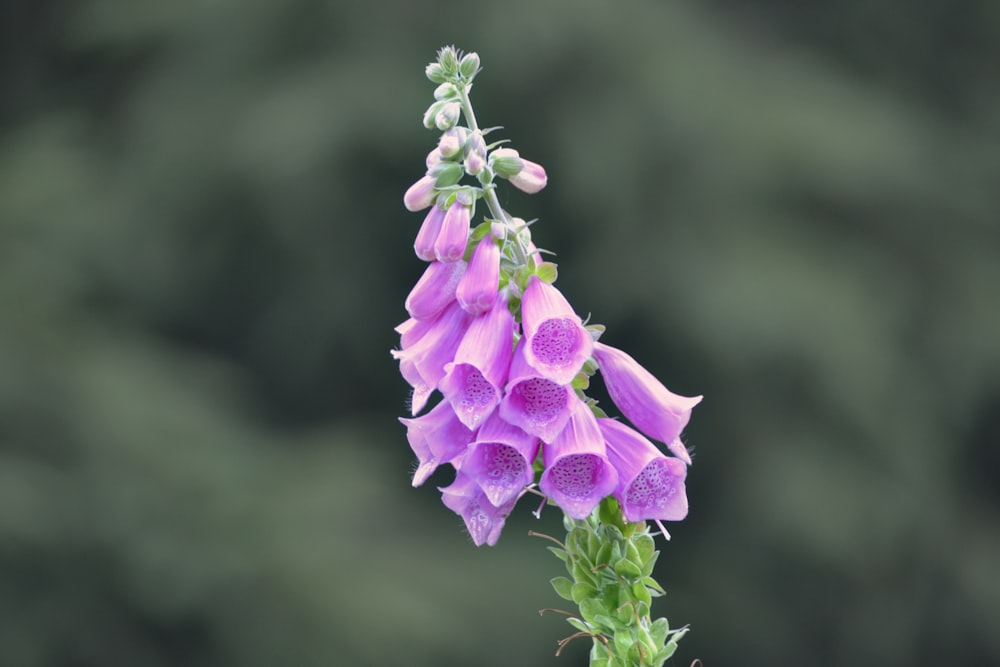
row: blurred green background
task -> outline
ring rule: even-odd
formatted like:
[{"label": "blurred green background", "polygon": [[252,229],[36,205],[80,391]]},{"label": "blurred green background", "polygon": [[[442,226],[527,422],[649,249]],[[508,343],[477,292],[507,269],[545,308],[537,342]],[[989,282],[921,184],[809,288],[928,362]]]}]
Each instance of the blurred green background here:
[{"label": "blurred green background", "polygon": [[572,632],[560,617],[535,611],[562,604],[547,583],[562,567],[527,530],[559,533],[557,512],[535,521],[523,503],[495,548],[476,549],[433,489],[447,474],[414,491],[408,483],[414,461],[399,423],[408,390],[390,356],[405,294],[423,269],[410,246],[422,216],[405,211],[400,200],[437,136],[419,123],[433,91],[422,70],[444,43],[479,52],[484,66],[473,95],[483,125],[503,125],[514,146],[549,170],[549,188],[530,198],[506,187],[501,200],[517,215],[540,218],[536,242],[559,253],[560,287],[581,313],[609,326],[604,341],[628,350],[679,393],[706,395],[686,433],[696,457],[689,478],[690,515],[663,549],[657,575],[669,591],[653,611],[693,627],[671,664],[851,666],[1000,664],[1000,84],[1000,5],[992,0],[792,3],[606,1],[467,3],[226,0],[169,2],[7,0],[0,12],[0,665],[13,667],[359,665],[582,665],[585,641],[553,658],[556,640]]}]

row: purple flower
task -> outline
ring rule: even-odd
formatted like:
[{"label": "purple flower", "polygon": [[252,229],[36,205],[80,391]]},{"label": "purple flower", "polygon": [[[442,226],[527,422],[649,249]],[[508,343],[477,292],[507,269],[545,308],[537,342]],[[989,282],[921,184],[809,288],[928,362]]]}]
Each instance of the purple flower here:
[{"label": "purple flower", "polygon": [[544,447],[544,470],[538,487],[562,508],[566,514],[575,519],[586,519],[604,497],[613,492],[618,480],[617,472],[607,459],[604,438],[593,414],[588,406],[579,400],[572,408],[569,422],[556,438]]},{"label": "purple flower", "polygon": [[630,427],[612,419],[597,419],[606,442],[608,458],[618,473],[618,482],[614,494],[619,502],[625,519],[631,522],[650,520],[682,520],[687,514],[688,508],[685,486],[687,465],[680,459],[663,455],[655,445]]},{"label": "purple flower", "polygon": [[404,205],[410,211],[415,212],[428,207],[433,203],[436,194],[435,187],[436,178],[429,175],[425,175],[408,188],[404,195]]},{"label": "purple flower", "polygon": [[636,428],[651,438],[666,443],[671,452],[690,465],[691,458],[678,437],[689,420],[692,409],[702,400],[702,396],[686,397],[672,393],[650,373],[624,351],[596,342],[593,353],[609,394],[615,404]]},{"label": "purple flower", "polygon": [[471,319],[455,301],[432,320],[408,320],[396,328],[401,334],[401,350],[392,351],[392,356],[400,362],[400,372],[413,389],[411,414],[416,415],[426,404],[427,400],[445,374],[445,365],[451,362]]},{"label": "purple flower", "polygon": [[460,465],[462,473],[475,480],[485,494],[491,504],[498,507],[517,498],[523,489],[532,482],[534,475],[532,464],[538,453],[540,445],[539,439],[504,421],[495,411],[482,425]]},{"label": "purple flower", "polygon": [[530,280],[522,298],[522,320],[526,340],[525,359],[539,374],[560,384],[569,384],[593,352],[593,340],[566,299],[555,287],[533,276]]},{"label": "purple flower", "polygon": [[531,194],[535,193],[544,188],[547,183],[547,174],[542,166],[534,162],[521,158],[523,164],[521,171],[509,178],[510,183],[524,192]]},{"label": "purple flower", "polygon": [[456,296],[459,302],[466,311],[474,315],[478,315],[490,309],[496,300],[499,283],[500,250],[492,234],[487,234],[478,244],[469,262],[468,269],[458,283]]},{"label": "purple flower", "polygon": [[489,312],[473,320],[455,352],[453,361],[445,366],[445,374],[439,385],[441,391],[452,405],[460,420],[469,428],[476,429],[501,401],[501,388],[506,380],[512,354],[514,321],[505,301],[499,300]]},{"label": "purple flower", "polygon": [[462,277],[466,271],[466,264],[462,261],[446,263],[436,261],[430,263],[409,294],[405,302],[406,311],[415,319],[427,319],[436,315],[455,299],[456,291]]},{"label": "purple flower", "polygon": [[552,441],[569,421],[571,404],[579,401],[570,385],[562,385],[542,376],[524,360],[525,339],[522,338],[515,349],[510,368],[509,377],[504,396],[499,407],[500,415],[508,422],[516,425],[525,431],[540,438],[547,443]]},{"label": "purple flower", "polygon": [[448,209],[445,214],[440,231],[435,241],[434,248],[435,257],[441,262],[453,262],[462,259],[465,252],[469,234],[471,213],[470,207],[455,201]]},{"label": "purple flower", "polygon": [[460,422],[447,401],[442,401],[422,417],[412,419],[400,418],[400,422],[407,427],[407,438],[411,448],[418,458],[418,466],[414,474],[412,483],[414,487],[421,485],[436,469],[441,464],[450,463],[457,469],[461,457],[465,455],[468,445],[474,438],[474,433]]},{"label": "purple flower", "polygon": [[428,212],[419,230],[414,242],[414,247],[416,255],[421,259],[425,261],[432,261],[436,259],[434,247],[437,238],[440,232],[445,215],[445,211],[435,204]]},{"label": "purple flower", "polygon": [[498,507],[492,504],[478,484],[471,478],[459,472],[451,485],[440,489],[444,505],[461,516],[474,543],[479,546],[485,543],[491,546],[496,544],[507,517],[516,503],[516,498]]}]

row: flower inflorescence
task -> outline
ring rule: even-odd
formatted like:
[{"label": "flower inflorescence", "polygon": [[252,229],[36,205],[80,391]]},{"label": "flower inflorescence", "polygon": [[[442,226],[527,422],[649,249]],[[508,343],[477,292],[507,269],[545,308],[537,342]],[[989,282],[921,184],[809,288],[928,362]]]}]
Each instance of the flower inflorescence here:
[{"label": "flower inflorescence", "polygon": [[[462,517],[475,545],[494,545],[517,501],[529,490],[542,495],[565,512],[570,538],[559,552],[575,580],[566,585],[552,581],[558,593],[581,604],[582,615],[573,626],[596,639],[591,664],[603,664],[599,643],[608,648],[607,664],[617,664],[610,636],[625,655],[637,654],[637,664],[659,664],[665,657],[664,641],[676,641],[684,633],[648,622],[649,595],[661,590],[649,577],[655,555],[644,521],[653,520],[667,538],[661,522],[682,520],[688,512],[685,481],[690,458],[680,436],[700,398],[675,395],[628,354],[598,341],[605,327],[584,322],[554,283],[558,272],[532,240],[529,224],[501,208],[495,189],[502,179],[528,194],[544,189],[548,178],[543,166],[524,158],[504,141],[487,142],[495,129],[480,129],[468,94],[480,67],[479,56],[446,46],[425,72],[437,86],[423,125],[441,131],[437,145],[426,157],[426,172],[404,194],[404,205],[411,211],[427,211],[413,244],[417,257],[429,264],[404,302],[409,318],[397,327],[401,346],[392,352],[412,389],[410,417],[401,419],[418,462],[412,485],[421,486],[441,464],[455,469],[455,480],[441,491],[444,504]],[[608,417],[585,392],[591,376],[599,371],[614,403],[635,428]],[[473,226],[480,203],[488,209],[483,221]],[[436,391],[444,397],[424,413]],[[574,573],[581,561],[590,565]],[[666,454],[651,439],[665,444]]]}]

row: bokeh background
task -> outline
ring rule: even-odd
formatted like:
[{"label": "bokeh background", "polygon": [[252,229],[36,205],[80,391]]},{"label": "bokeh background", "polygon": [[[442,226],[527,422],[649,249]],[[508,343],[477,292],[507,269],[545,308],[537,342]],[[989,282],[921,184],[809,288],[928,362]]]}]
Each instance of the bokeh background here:
[{"label": "bokeh background", "polygon": [[534,238],[559,254],[560,286],[580,312],[608,326],[605,341],[628,350],[679,393],[706,395],[686,433],[696,457],[688,482],[692,512],[663,549],[657,574],[669,591],[654,610],[692,628],[671,664],[858,666],[1000,664],[1000,55],[1000,5],[992,0],[787,3],[509,0],[499,3],[222,0],[163,2],[6,0],[0,13],[0,664],[12,667],[435,665],[584,665],[585,642],[552,656],[569,625],[537,610],[562,604],[547,583],[562,567],[528,531],[559,532],[557,512],[531,519],[529,503],[517,508],[496,548],[476,549],[434,489],[446,475],[415,491],[408,483],[414,461],[399,423],[408,391],[390,357],[405,295],[423,268],[410,247],[422,216],[404,211],[400,200],[437,136],[419,122],[433,91],[422,70],[444,43],[480,52],[484,66],[473,95],[483,125],[500,125],[525,156],[547,166],[550,187],[533,197],[502,189],[503,204],[524,218],[540,218]]}]

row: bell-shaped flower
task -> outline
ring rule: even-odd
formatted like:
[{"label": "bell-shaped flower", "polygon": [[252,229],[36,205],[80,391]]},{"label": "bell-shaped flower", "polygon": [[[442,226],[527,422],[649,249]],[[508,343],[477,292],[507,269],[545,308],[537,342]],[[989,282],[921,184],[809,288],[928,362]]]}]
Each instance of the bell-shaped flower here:
[{"label": "bell-shaped flower", "polygon": [[593,353],[609,394],[614,403],[636,428],[650,438],[666,443],[672,452],[687,464],[691,463],[690,455],[677,438],[688,423],[692,409],[702,400],[702,396],[686,397],[672,393],[649,372],[625,352],[601,343],[595,343]]},{"label": "bell-shaped flower", "polygon": [[543,455],[545,469],[539,483],[540,490],[559,505],[572,518],[582,520],[589,516],[602,499],[614,491],[619,477],[607,457],[605,442],[595,417],[589,407],[580,400],[571,408],[571,416],[565,427],[553,441],[545,445]]},{"label": "bell-shaped flower", "polygon": [[465,475],[460,470],[451,486],[439,489],[442,493],[442,502],[450,509],[461,516],[474,543],[478,546],[485,544],[492,546],[496,544],[507,517],[516,503],[516,498],[498,507],[492,504],[476,481]]},{"label": "bell-shaped flower", "polygon": [[412,483],[414,487],[421,485],[441,464],[450,463],[457,469],[462,457],[466,454],[467,448],[474,438],[474,432],[462,424],[447,401],[442,401],[425,415],[414,419],[400,418],[400,422],[407,427],[407,438],[411,448],[418,459],[418,466],[414,474]]},{"label": "bell-shaped flower", "polygon": [[429,175],[425,175],[408,188],[404,195],[404,205],[410,211],[416,212],[429,207],[434,201],[436,194],[435,188],[436,184],[436,177]]},{"label": "bell-shaped flower", "polygon": [[506,381],[512,355],[514,320],[505,302],[499,299],[490,311],[474,319],[470,325],[455,352],[453,361],[445,366],[445,374],[439,385],[440,390],[452,405],[460,420],[471,429],[477,429],[501,401],[501,388]]},{"label": "bell-shaped flower", "polygon": [[392,350],[392,356],[400,362],[400,372],[413,389],[411,414],[415,415],[425,406],[430,394],[434,391],[445,374],[445,366],[454,359],[455,353],[470,322],[471,318],[455,301],[432,320],[409,320],[396,328],[401,334],[401,350]]},{"label": "bell-shaped flower", "polygon": [[531,194],[535,193],[544,188],[547,183],[547,174],[542,166],[534,162],[522,158],[516,150],[509,148],[501,148],[491,152],[490,159],[497,174],[508,179],[512,185],[525,192]]},{"label": "bell-shaped flower", "polygon": [[630,522],[639,522],[647,520],[664,520],[677,521],[686,517],[688,509],[685,485],[687,466],[680,458],[664,456],[655,445],[630,427],[612,419],[597,419],[607,446],[607,456],[617,471],[619,481],[613,494],[619,502],[625,519]]},{"label": "bell-shaped flower", "polygon": [[469,262],[468,269],[462,276],[457,286],[456,296],[463,309],[474,315],[478,315],[490,309],[496,301],[500,274],[500,250],[492,234],[487,234],[477,245]]},{"label": "bell-shaped flower", "polygon": [[445,215],[445,210],[434,204],[429,210],[416,236],[414,243],[414,249],[417,256],[424,261],[432,261],[436,259],[434,247],[442,226]]},{"label": "bell-shaped flower", "polygon": [[498,507],[517,498],[526,486],[533,482],[534,472],[532,466],[540,447],[539,439],[504,421],[496,411],[482,424],[460,465],[461,472],[475,480],[493,505]]},{"label": "bell-shaped flower", "polygon": [[449,207],[445,214],[440,231],[435,241],[434,248],[434,253],[437,260],[443,262],[454,262],[462,259],[466,249],[470,228],[471,208],[455,200]]},{"label": "bell-shaped flower", "polygon": [[455,299],[457,289],[462,278],[466,271],[466,263],[462,261],[447,263],[434,261],[428,265],[423,274],[409,294],[405,302],[406,311],[415,319],[426,319],[434,317]]},{"label": "bell-shaped flower", "polygon": [[579,400],[570,385],[561,385],[550,379],[540,376],[537,371],[524,360],[525,339],[523,337],[516,346],[511,363],[508,382],[499,407],[499,413],[506,421],[539,438],[546,443],[551,442],[562,430],[569,419],[571,406]]},{"label": "bell-shaped flower", "polygon": [[582,325],[582,321],[562,294],[553,286],[541,280],[536,276],[532,276],[522,298],[522,320],[526,341],[525,360],[543,376],[560,384],[568,384],[580,371],[583,365],[591,356],[594,344],[593,339]]}]

